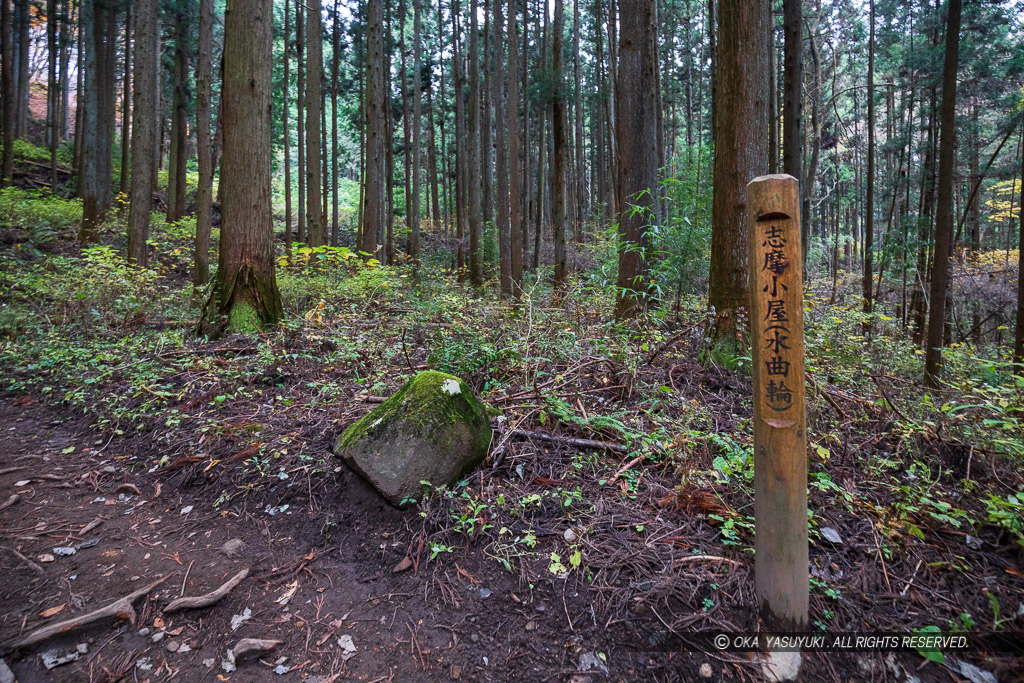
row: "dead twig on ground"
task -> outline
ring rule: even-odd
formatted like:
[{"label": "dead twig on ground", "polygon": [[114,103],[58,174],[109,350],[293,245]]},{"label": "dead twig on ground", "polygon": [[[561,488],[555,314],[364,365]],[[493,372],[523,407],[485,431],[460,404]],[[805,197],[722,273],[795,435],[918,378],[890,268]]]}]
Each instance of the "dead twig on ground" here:
[{"label": "dead twig on ground", "polygon": [[34,630],[26,636],[9,647],[11,651],[18,650],[45,640],[53,636],[62,634],[103,619],[112,617],[126,619],[133,627],[136,622],[136,614],[132,603],[138,598],[151,592],[154,588],[163,583],[175,574],[169,574],[101,608],[81,616]]},{"label": "dead twig on ground", "polygon": [[42,567],[31,560],[16,550],[6,546],[0,546],[0,549],[6,550],[13,554],[38,573],[45,576],[46,572]]},{"label": "dead twig on ground", "polygon": [[743,563],[732,559],[720,556],[704,555],[694,555],[678,558],[674,561],[678,564],[700,561],[721,562],[725,562],[737,567],[743,566]]},{"label": "dead twig on ground", "polygon": [[602,450],[608,450],[621,453],[627,453],[628,449],[623,445],[609,442],[553,435],[543,432],[536,431],[534,432],[518,429],[514,429],[509,433],[526,438],[536,438],[546,441],[571,445],[583,448],[590,448]]},{"label": "dead twig on ground", "polygon": [[646,457],[646,453],[634,458],[622,466],[609,481],[609,484],[613,484],[627,471],[637,464]]},{"label": "dead twig on ground", "polygon": [[701,320],[679,332],[678,332],[656,349],[648,358],[647,365],[651,366],[659,355],[672,345],[681,339],[687,334],[695,329],[705,321]]},{"label": "dead twig on ground", "polygon": [[182,597],[173,601],[164,608],[163,612],[165,614],[184,609],[196,609],[206,607],[214,604],[220,600],[239,584],[243,580],[248,576],[249,569],[245,568],[236,574],[230,579],[215,590],[203,595],[198,596]]},{"label": "dead twig on ground", "polygon": [[0,511],[1,511],[15,504],[20,498],[18,494],[12,494],[6,501],[0,504]]}]

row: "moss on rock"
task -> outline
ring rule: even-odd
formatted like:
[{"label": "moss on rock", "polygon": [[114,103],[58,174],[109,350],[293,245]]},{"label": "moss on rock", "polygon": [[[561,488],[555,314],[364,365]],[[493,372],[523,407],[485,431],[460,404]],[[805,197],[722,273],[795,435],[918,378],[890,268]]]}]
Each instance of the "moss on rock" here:
[{"label": "moss on rock", "polygon": [[395,505],[419,492],[421,479],[437,485],[450,483],[480,462],[485,456],[490,445],[491,433],[487,408],[469,385],[454,376],[434,371],[426,371],[418,374],[373,411],[353,424],[338,437],[333,450],[376,487],[390,501]]}]

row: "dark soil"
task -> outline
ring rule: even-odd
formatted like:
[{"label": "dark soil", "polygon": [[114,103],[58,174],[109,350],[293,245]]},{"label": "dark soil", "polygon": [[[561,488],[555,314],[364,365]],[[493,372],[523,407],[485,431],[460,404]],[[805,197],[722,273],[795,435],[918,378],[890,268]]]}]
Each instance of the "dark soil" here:
[{"label": "dark soil", "polygon": [[[713,490],[680,488],[650,470],[635,497],[602,494],[597,482],[584,482],[584,495],[597,505],[562,510],[556,501],[541,502],[529,525],[536,532],[541,568],[513,560],[514,574],[494,560],[503,547],[446,528],[447,507],[433,501],[403,513],[390,507],[358,477],[340,465],[328,476],[302,472],[216,507],[217,487],[205,486],[196,462],[147,471],[158,448],[151,438],[110,438],[79,419],[27,396],[0,399],[1,499],[17,493],[18,501],[0,513],[0,602],[0,641],[8,645],[36,627],[90,612],[162,576],[169,579],[135,604],[137,623],[102,621],[4,656],[20,681],[211,680],[416,681],[420,680],[557,681],[620,680],[717,680],[760,680],[747,656],[663,651],[680,648],[650,645],[652,632],[752,629],[753,577],[749,554],[727,562],[713,559],[727,553],[705,515],[731,513]],[[879,565],[871,524],[831,510],[826,517],[845,537],[841,547],[819,541],[811,552],[816,571],[849,587],[836,607],[838,624],[910,624],[982,599],[972,577],[958,572],[914,572],[913,556]],[[569,452],[517,441],[497,467],[485,467],[470,478],[469,487],[492,501],[498,492],[568,490],[573,472]],[[807,654],[807,676],[829,680],[962,680],[913,654]],[[160,610],[179,595],[200,595],[217,587],[246,566],[250,576],[215,606],[163,616]],[[587,568],[563,579],[543,570],[552,551],[567,561],[566,528],[579,531]],[[235,674],[221,669],[227,650],[243,637],[281,640],[274,651],[238,660]],[[89,648],[77,660],[47,671],[40,654],[73,652],[80,643]],[[739,379],[709,375],[703,383],[708,400]],[[1020,680],[1020,661],[994,660],[1001,680]],[[428,562],[431,542],[449,543],[452,551]],[[338,640],[350,635],[357,654],[346,661]],[[72,555],[47,558],[54,548],[84,544]],[[231,618],[248,610],[252,616],[233,632]],[[324,456],[330,433],[309,445]],[[243,548],[227,554],[222,548],[231,539],[241,539]],[[713,556],[710,561],[684,561],[697,551]],[[812,601],[812,618],[826,606],[822,599]],[[995,555],[977,558],[984,564],[1006,562]],[[706,611],[708,594],[723,608]],[[405,571],[394,571],[407,557],[413,565]],[[937,557],[953,554],[936,546]],[[289,671],[276,676],[275,664]]]},{"label": "dark soil", "polygon": [[[282,680],[271,671],[277,661],[290,668],[290,680],[563,680],[578,673],[580,654],[605,652],[613,677],[622,680],[691,678],[704,658],[645,656],[621,649],[616,632],[595,621],[588,591],[542,583],[531,590],[473,548],[459,549],[456,561],[427,563],[427,551],[414,542],[420,517],[392,509],[358,477],[345,469],[318,481],[296,479],[215,512],[206,488],[179,484],[147,472],[123,445],[27,397],[0,400],[0,453],[5,454],[0,490],[17,493],[18,501],[0,514],[0,531],[3,535],[0,640],[8,644],[35,628],[96,609],[160,577],[171,577],[147,597],[136,600],[137,624],[100,622],[6,656],[19,681],[210,680],[221,674],[226,650],[241,638],[270,638],[282,641],[272,653],[238,661],[238,680]],[[181,594],[196,595],[212,590],[245,566],[251,575],[215,606],[161,617],[161,607]],[[40,654],[73,652],[80,643],[89,649],[74,662],[46,671]],[[53,548],[92,542],[98,543],[44,563]],[[350,635],[358,653],[345,662],[337,640]],[[229,556],[221,548],[230,539],[242,539],[244,549]],[[252,617],[232,632],[231,619],[249,609]],[[408,555],[415,567],[397,574],[392,570]],[[44,619],[39,614],[63,606],[60,612]],[[95,520],[101,523],[84,535],[81,530]]]}]

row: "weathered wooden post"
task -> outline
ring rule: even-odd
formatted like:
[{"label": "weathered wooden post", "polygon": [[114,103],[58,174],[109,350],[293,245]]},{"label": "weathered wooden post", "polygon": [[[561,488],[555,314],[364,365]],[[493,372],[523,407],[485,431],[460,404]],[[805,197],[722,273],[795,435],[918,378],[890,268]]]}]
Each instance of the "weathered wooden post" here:
[{"label": "weathered wooden post", "polygon": [[809,584],[805,386],[802,287],[803,276],[798,181],[790,175],[766,175],[753,179],[747,187],[751,299],[751,326],[754,393],[755,539],[755,583],[760,615],[770,631],[805,631],[807,626]]}]

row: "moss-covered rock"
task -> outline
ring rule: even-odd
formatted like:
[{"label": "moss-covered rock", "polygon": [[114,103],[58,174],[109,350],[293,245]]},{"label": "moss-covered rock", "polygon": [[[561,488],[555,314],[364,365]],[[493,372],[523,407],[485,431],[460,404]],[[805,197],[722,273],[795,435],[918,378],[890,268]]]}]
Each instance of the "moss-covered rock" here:
[{"label": "moss-covered rock", "polygon": [[400,506],[422,495],[421,481],[428,481],[434,486],[451,484],[475,467],[485,458],[491,441],[491,432],[487,410],[468,384],[451,375],[427,370],[418,374],[381,405],[345,430],[335,441],[334,452],[370,483],[393,505]]}]

